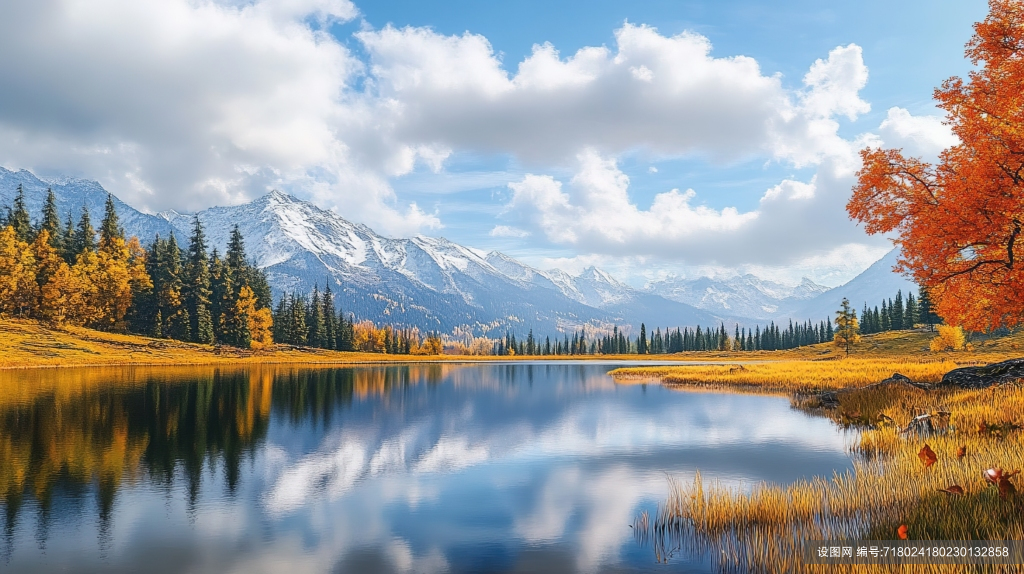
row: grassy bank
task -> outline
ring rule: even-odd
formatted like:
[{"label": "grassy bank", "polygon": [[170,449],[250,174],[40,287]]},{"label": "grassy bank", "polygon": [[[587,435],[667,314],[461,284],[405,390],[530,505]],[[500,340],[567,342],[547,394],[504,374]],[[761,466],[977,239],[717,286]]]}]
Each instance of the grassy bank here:
[{"label": "grassy bank", "polygon": [[34,321],[6,319],[0,319],[0,368],[65,367],[139,365],[219,365],[280,364],[333,365],[393,362],[481,361],[592,360],[621,360],[625,361],[648,360],[722,360],[706,356],[674,355],[611,355],[533,356],[393,355],[380,353],[346,352],[282,345],[259,351],[189,343],[167,339],[157,339],[134,335],[115,334],[75,327],[54,329]]},{"label": "grassy bank", "polygon": [[[987,468],[1024,469],[1020,430],[1024,423],[1024,391],[1016,384],[982,390],[949,389],[926,391],[907,385],[897,384],[854,390],[899,372],[918,382],[936,382],[949,370],[965,364],[988,363],[1022,355],[1020,335],[979,340],[974,352],[944,354],[924,352],[927,334],[905,332],[902,340],[890,333],[865,339],[856,355],[848,359],[823,360],[805,348],[806,358],[759,364],[628,368],[613,372],[625,381],[659,379],[669,387],[685,388],[713,386],[742,389],[746,392],[793,393],[793,406],[827,416],[839,425],[860,430],[860,440],[851,447],[860,453],[850,473],[783,486],[764,485],[743,493],[697,479],[691,483],[671,483],[670,497],[654,519],[638,521],[636,527],[652,537],[657,555],[664,557],[681,548],[709,550],[725,571],[875,572],[879,571],[938,572],[1019,571],[956,566],[866,567],[815,566],[802,564],[803,540],[896,539],[899,526],[906,525],[909,539],[1024,539],[1024,496],[1005,493],[985,481],[981,473]],[[848,389],[837,395],[839,406],[826,410],[803,394],[824,389]],[[902,432],[917,415],[928,414],[934,422],[932,433]],[[937,459],[928,466],[919,454],[927,443]],[[963,495],[943,492],[953,486],[963,489]]]}]

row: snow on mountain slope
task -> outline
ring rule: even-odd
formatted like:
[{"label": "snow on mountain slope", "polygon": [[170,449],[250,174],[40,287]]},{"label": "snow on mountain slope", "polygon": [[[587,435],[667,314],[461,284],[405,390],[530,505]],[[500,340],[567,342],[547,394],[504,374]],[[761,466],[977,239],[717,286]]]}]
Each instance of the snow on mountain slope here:
[{"label": "snow on mountain slope", "polygon": [[805,278],[796,288],[759,278],[751,274],[725,279],[717,279],[706,277],[692,279],[672,278],[650,283],[645,287],[645,291],[712,312],[761,320],[776,318],[780,309],[792,307],[797,301],[814,297],[829,289]]},{"label": "snow on mountain slope", "polygon": [[805,301],[795,302],[788,308],[780,310],[780,314],[797,320],[819,320],[826,317],[834,318],[844,296],[848,299],[853,309],[860,313],[865,302],[870,308],[881,304],[882,299],[895,298],[897,291],[902,291],[905,300],[909,292],[917,296],[918,290],[913,281],[893,271],[899,255],[898,249],[894,249],[846,284],[836,287]]},{"label": "snow on mountain slope", "polygon": [[[311,291],[316,284],[342,294],[338,303],[362,317],[448,331],[457,326],[467,326],[479,333],[502,333],[506,328],[520,332],[533,328],[540,332],[552,333],[588,325],[592,331],[614,325],[639,327],[659,299],[683,325],[710,324],[720,319],[690,306],[657,298],[635,309],[629,305],[637,295],[647,298],[598,269],[589,269],[578,278],[560,271],[542,272],[496,251],[485,255],[442,238],[419,236],[407,240],[382,237],[366,226],[350,223],[335,213],[276,191],[249,203],[231,207],[216,207],[197,213],[211,244],[223,253],[235,222],[246,239],[247,251],[255,264],[266,269],[275,293]],[[194,215],[169,213],[163,215],[184,235],[190,234]]]},{"label": "snow on mountain slope", "polygon": [[[843,287],[828,291],[808,280],[793,288],[749,275],[731,280],[696,279],[663,281],[638,291],[593,266],[576,277],[557,269],[542,272],[499,252],[485,253],[443,239],[420,236],[408,239],[385,238],[364,225],[351,223],[335,213],[276,191],[243,205],[210,208],[195,214],[167,211],[156,216],[144,214],[115,199],[125,231],[145,241],[174,232],[182,246],[186,245],[196,216],[204,225],[210,245],[223,253],[236,222],[246,240],[247,252],[255,264],[265,269],[275,294],[307,292],[330,285],[339,306],[361,318],[448,332],[464,326],[479,334],[523,333],[532,328],[538,333],[549,334],[586,327],[592,332],[619,326],[628,330],[638,329],[641,322],[662,327],[747,324],[786,317],[819,319],[833,313],[844,293],[857,305],[895,295],[896,289],[914,289],[911,283],[891,273],[892,254]],[[41,180],[27,171],[11,172],[0,167],[0,205],[11,205],[18,183],[24,185],[29,212],[37,219],[48,187],[54,188],[62,218],[71,213],[76,220],[83,204],[98,226],[108,193],[96,182],[74,179]]]},{"label": "snow on mountain slope", "polygon": [[[70,214],[77,225],[83,206],[89,211],[91,221],[94,227],[98,227],[103,218],[105,204],[108,193],[97,182],[83,179],[69,178],[40,179],[27,170],[11,171],[0,167],[0,207],[8,207],[13,204],[19,184],[23,186],[26,207],[34,224],[40,219],[48,188],[53,189],[60,218],[64,222]],[[128,236],[137,236],[144,244],[149,242],[158,234],[165,236],[174,229],[164,219],[137,211],[115,197],[114,200],[121,225]]]}]

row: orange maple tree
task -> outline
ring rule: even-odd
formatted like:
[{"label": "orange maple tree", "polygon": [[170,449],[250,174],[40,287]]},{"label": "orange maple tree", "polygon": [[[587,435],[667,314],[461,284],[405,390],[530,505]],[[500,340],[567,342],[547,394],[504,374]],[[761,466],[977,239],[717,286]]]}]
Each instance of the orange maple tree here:
[{"label": "orange maple tree", "polygon": [[1012,327],[1024,321],[1024,81],[1024,0],[990,0],[988,17],[974,25],[974,34],[966,48],[966,55],[977,67],[966,80],[954,76],[934,92],[939,107],[946,112],[946,121],[961,143],[942,151],[936,164],[905,156],[897,149],[866,149],[861,152],[863,164],[847,210],[852,218],[865,224],[867,233],[894,233],[903,253],[897,267],[927,290],[937,311],[946,321],[972,330],[987,331],[1001,326]]}]

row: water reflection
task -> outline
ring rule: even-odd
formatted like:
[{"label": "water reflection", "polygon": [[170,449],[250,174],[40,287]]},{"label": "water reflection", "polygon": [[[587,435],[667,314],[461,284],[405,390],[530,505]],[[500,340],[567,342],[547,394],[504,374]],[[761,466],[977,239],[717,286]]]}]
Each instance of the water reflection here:
[{"label": "water reflection", "polygon": [[[0,489],[5,517],[2,563],[13,572],[66,568],[77,571],[275,571],[286,567],[289,572],[600,571],[650,565],[651,557],[633,544],[628,525],[640,508],[653,508],[667,494],[666,472],[685,481],[695,472],[742,487],[760,480],[786,482],[849,467],[842,436],[827,422],[790,410],[786,399],[730,394],[673,392],[656,386],[617,386],[604,374],[611,367],[594,365],[431,365],[344,369],[121,369],[8,372],[0,373]],[[697,556],[682,556],[670,568],[706,570]]]}]

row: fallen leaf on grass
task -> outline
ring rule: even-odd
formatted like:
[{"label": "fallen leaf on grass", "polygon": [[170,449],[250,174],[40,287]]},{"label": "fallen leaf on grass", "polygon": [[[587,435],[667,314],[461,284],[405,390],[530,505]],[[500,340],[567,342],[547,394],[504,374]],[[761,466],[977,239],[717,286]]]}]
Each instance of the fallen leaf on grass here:
[{"label": "fallen leaf on grass", "polygon": [[983,471],[983,476],[988,482],[997,486],[999,491],[999,496],[1004,499],[1008,497],[1016,494],[1016,487],[1008,480],[1012,477],[1020,473],[1020,469],[1010,472],[1005,472],[999,467],[994,467]]},{"label": "fallen leaf on grass", "polygon": [[944,489],[938,489],[939,492],[944,492],[951,495],[964,495],[965,493],[964,489],[958,485],[951,485]]},{"label": "fallen leaf on grass", "polygon": [[929,467],[937,461],[937,456],[927,443],[925,444],[918,454],[919,458],[926,468]]},{"label": "fallen leaf on grass", "polygon": [[957,450],[956,455],[957,459],[962,459],[966,454],[966,446],[960,446]]},{"label": "fallen leaf on grass", "polygon": [[908,526],[904,524],[899,526],[897,533],[900,539],[904,540],[908,539]]}]

